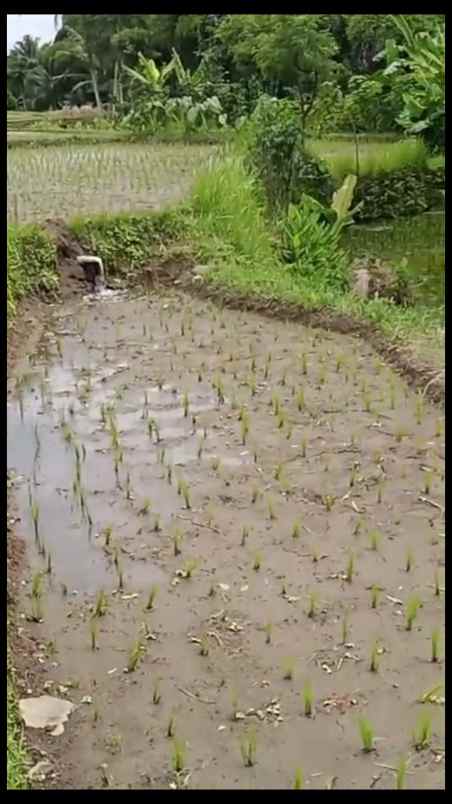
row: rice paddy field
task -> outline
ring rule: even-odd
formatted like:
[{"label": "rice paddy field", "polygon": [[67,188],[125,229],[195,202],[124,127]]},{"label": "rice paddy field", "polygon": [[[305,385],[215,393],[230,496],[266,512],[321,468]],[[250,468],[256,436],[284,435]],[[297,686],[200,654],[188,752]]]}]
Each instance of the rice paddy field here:
[{"label": "rice paddy field", "polygon": [[[52,695],[65,702],[72,714],[58,733],[26,726],[27,744],[35,762],[46,757],[47,773],[32,786],[63,789],[443,789],[445,784],[444,661],[445,609],[444,413],[414,391],[362,340],[248,312],[229,310],[175,288],[125,287],[96,295],[72,292],[47,308],[38,324],[31,315],[8,385],[8,484],[13,502],[15,531],[26,543],[27,564],[18,586],[14,629],[17,699]],[[159,209],[187,197],[197,172],[215,150],[210,146],[112,144],[8,150],[8,221],[25,222],[98,213]],[[385,228],[359,227],[347,233],[349,249],[377,251],[378,256],[412,255],[418,271],[441,273],[434,246],[444,230],[444,218],[426,217]]]},{"label": "rice paddy field", "polygon": [[189,192],[196,174],[215,149],[204,145],[110,143],[93,145],[72,144],[27,148],[13,148],[8,150],[7,172],[7,206],[8,222],[20,223],[41,222],[50,217],[69,219],[79,216],[99,213],[155,210],[182,200]]},{"label": "rice paddy field", "polygon": [[362,176],[374,176],[407,168],[424,168],[429,164],[430,158],[429,151],[421,139],[388,140],[360,137],[358,141],[358,158],[355,144],[352,139],[339,139],[329,138],[308,140],[308,149],[314,155],[325,161],[331,173],[338,182],[342,181],[348,173],[358,173]]},{"label": "rice paddy field", "polygon": [[26,728],[34,753],[45,751],[50,767],[44,787],[63,789],[302,789],[442,789],[444,785],[444,416],[412,390],[361,340],[216,306],[178,292],[137,292],[66,301],[50,309],[41,338],[25,351],[8,386],[8,469],[21,534],[27,544],[28,565],[17,601],[23,653],[19,697],[53,695],[76,707],[58,736]]},{"label": "rice paddy field", "polygon": [[429,306],[443,307],[445,303],[445,219],[444,210],[392,221],[378,222],[378,224],[354,225],[344,232],[344,245],[355,258],[370,254],[389,261],[395,265],[406,259],[406,271],[413,285],[416,300]]}]

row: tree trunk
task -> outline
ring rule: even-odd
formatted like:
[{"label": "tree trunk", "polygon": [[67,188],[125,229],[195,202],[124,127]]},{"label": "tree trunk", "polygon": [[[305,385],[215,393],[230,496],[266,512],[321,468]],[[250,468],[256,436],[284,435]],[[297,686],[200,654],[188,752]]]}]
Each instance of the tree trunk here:
[{"label": "tree trunk", "polygon": [[118,99],[118,72],[119,64],[116,58],[114,65],[113,83],[112,94],[112,99],[113,113],[116,109],[116,103]]},{"label": "tree trunk", "polygon": [[101,111],[102,107],[98,85],[97,74],[94,69],[90,69],[90,75],[93,91],[95,98],[97,108]]}]

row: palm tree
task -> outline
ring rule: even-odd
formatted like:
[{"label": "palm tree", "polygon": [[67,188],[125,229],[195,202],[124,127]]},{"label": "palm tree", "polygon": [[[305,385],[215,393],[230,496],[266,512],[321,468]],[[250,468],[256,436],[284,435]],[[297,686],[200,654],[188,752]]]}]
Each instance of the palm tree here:
[{"label": "palm tree", "polygon": [[89,78],[81,82],[74,88],[74,92],[83,85],[90,85],[94,96],[97,108],[101,110],[102,104],[99,89],[99,77],[100,63],[99,59],[95,53],[89,50],[85,41],[81,34],[69,26],[65,26],[62,32],[63,36],[57,39],[58,47],[55,54],[55,61],[57,62],[65,59],[77,65],[83,74],[87,74]]},{"label": "palm tree", "polygon": [[19,42],[17,42],[8,55],[7,64],[7,76],[11,91],[16,98],[27,108],[28,101],[26,87],[26,82],[28,74],[39,66],[39,54],[40,52],[39,39],[27,35]]}]

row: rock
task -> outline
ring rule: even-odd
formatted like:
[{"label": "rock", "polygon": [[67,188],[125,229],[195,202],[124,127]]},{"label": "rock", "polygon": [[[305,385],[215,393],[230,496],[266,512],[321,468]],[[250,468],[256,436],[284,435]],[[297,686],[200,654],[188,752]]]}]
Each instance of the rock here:
[{"label": "rock", "polygon": [[48,695],[43,695],[39,697],[24,698],[19,700],[19,708],[20,714],[24,722],[27,727],[36,728],[52,729],[51,736],[60,736],[64,731],[64,724],[76,706],[69,701],[64,700]]},{"label": "rock", "polygon": [[370,278],[368,270],[364,268],[362,268],[355,271],[355,280],[353,288],[354,293],[366,299],[369,295],[369,286]]},{"label": "rock", "polygon": [[27,775],[30,781],[44,781],[49,772],[52,770],[52,764],[47,760],[41,760],[35,765],[30,769]]},{"label": "rock", "polygon": [[352,289],[355,294],[363,298],[384,298],[392,300],[396,304],[408,304],[411,298],[410,289],[407,280],[389,264],[377,258],[367,256],[353,262],[351,268],[353,279]]}]

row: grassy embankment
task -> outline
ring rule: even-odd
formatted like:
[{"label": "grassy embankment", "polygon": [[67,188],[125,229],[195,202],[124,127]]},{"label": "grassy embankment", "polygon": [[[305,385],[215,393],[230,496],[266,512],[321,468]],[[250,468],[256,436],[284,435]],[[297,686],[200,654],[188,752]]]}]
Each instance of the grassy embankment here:
[{"label": "grassy embankment", "polygon": [[[297,304],[308,310],[329,310],[375,324],[389,340],[408,344],[414,355],[432,363],[432,367],[443,368],[443,330],[444,308],[418,304],[408,307],[395,306],[382,299],[363,300],[348,292],[339,294],[312,280],[305,282],[302,276],[294,276],[278,258],[275,233],[265,216],[263,203],[256,182],[246,173],[240,160],[230,156],[223,161],[213,161],[198,180],[191,202],[170,212],[134,215],[101,216],[75,220],[72,225],[74,233],[92,247],[103,257],[110,270],[125,264],[138,268],[154,256],[158,245],[190,247],[197,260],[210,265],[205,279],[217,289]],[[10,227],[8,239],[8,301],[11,314],[18,298],[38,287],[53,288],[55,284],[54,261],[51,244],[37,227]],[[27,272],[21,269],[24,264],[28,265]]]},{"label": "grassy embankment", "polygon": [[29,787],[27,780],[26,769],[27,754],[23,743],[21,726],[19,720],[13,675],[8,666],[7,677],[7,789],[25,789]]}]

